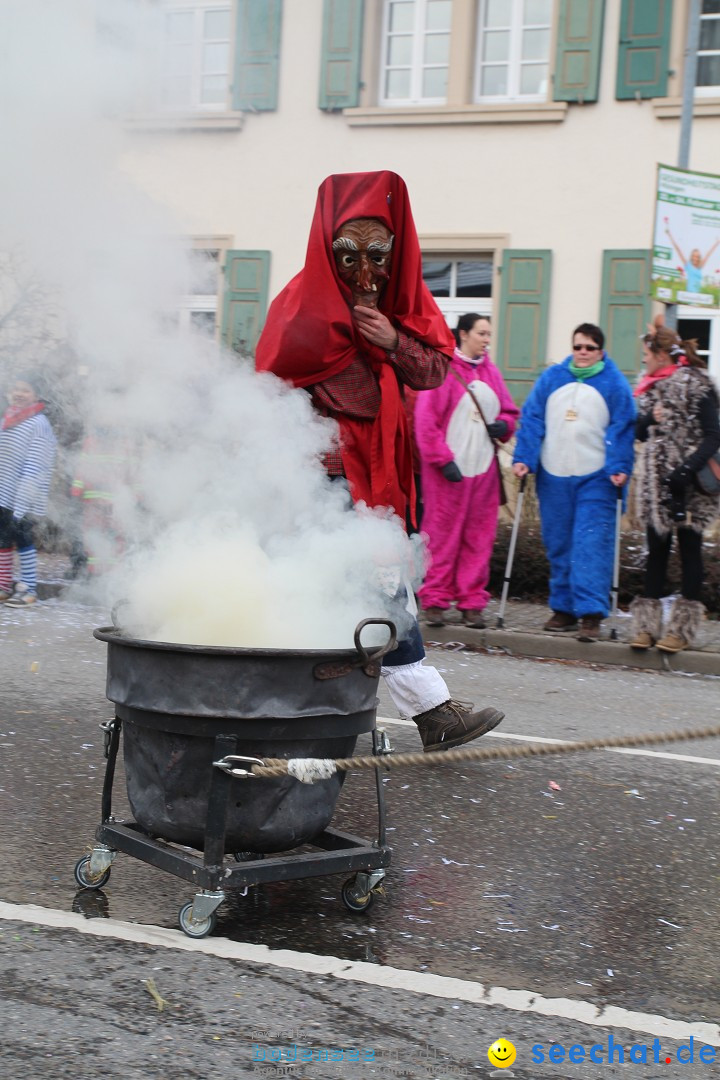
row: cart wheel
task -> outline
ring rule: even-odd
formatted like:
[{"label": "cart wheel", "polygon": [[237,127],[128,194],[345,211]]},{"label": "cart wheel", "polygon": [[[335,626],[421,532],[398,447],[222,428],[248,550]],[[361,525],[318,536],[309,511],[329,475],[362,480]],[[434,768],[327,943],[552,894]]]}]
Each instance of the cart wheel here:
[{"label": "cart wheel", "polygon": [[192,938],[202,938],[210,934],[215,928],[217,921],[217,917],[214,912],[206,918],[201,920],[193,919],[192,915],[193,907],[193,901],[189,901],[181,907],[178,917],[180,927],[185,934]]},{"label": "cart wheel", "polygon": [[266,856],[262,853],[258,853],[247,851],[238,851],[233,853],[236,862],[245,862],[263,860]]},{"label": "cart wheel", "polygon": [[94,890],[103,888],[110,878],[111,868],[107,868],[98,875],[91,875],[89,867],[91,856],[87,855],[81,858],[76,864],[74,871],[74,875],[76,882],[80,887]]},{"label": "cart wheel", "polygon": [[343,884],[341,893],[344,904],[350,911],[358,913],[368,910],[374,899],[373,891],[363,896],[358,890],[357,883],[357,878],[350,878]]}]

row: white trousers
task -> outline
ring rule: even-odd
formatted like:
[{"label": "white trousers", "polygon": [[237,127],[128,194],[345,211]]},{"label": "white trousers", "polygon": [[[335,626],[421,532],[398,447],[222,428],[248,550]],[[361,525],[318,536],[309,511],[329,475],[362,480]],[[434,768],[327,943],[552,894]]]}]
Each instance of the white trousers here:
[{"label": "white trousers", "polygon": [[410,719],[449,700],[450,694],[447,685],[438,670],[421,660],[405,665],[381,668],[381,674],[385,679],[385,683],[395,706],[403,719]]}]

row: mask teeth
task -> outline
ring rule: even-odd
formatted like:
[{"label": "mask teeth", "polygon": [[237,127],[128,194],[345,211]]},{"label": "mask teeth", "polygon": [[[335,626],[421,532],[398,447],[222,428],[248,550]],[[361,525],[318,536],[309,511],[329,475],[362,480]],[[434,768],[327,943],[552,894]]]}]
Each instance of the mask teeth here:
[{"label": "mask teeth", "polygon": [[371,284],[371,291],[377,291],[377,287],[375,283]]}]

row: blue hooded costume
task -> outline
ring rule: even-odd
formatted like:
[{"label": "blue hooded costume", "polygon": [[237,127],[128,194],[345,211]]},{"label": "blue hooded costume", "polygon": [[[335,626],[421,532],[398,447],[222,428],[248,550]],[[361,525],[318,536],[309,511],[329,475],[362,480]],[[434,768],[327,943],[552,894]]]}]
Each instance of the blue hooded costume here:
[{"label": "blue hooded costume", "polygon": [[539,500],[543,539],[550,564],[550,605],[553,610],[577,616],[607,615],[612,579],[617,490],[609,478],[618,473],[630,475],[633,465],[633,449],[636,410],[629,382],[616,365],[605,353],[603,370],[588,377],[576,377],[570,369],[571,356],[545,370],[536,383],[523,408],[513,462],[523,463],[537,476],[536,485]]}]

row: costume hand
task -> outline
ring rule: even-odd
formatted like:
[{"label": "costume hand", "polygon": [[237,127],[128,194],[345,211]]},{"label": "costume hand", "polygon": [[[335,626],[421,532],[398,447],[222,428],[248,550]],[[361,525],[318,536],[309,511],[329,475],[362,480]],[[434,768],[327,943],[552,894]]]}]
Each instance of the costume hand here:
[{"label": "costume hand", "polygon": [[507,433],[508,429],[508,425],[506,421],[501,419],[502,420],[497,420],[487,425],[487,431],[490,437],[494,439],[502,439]]},{"label": "costume hand", "polygon": [[453,461],[442,467],[442,472],[446,480],[453,482],[462,482],[463,476],[459,468],[456,463]]},{"label": "costume hand", "polygon": [[388,350],[394,350],[398,343],[398,333],[389,320],[383,313],[376,309],[357,305],[352,310],[353,318],[360,332],[370,343]]},{"label": "costume hand", "polygon": [[619,473],[613,474],[610,477],[611,482],[617,487],[622,487],[626,482],[628,478],[627,474],[623,473]]},{"label": "costume hand", "polygon": [[527,465],[521,462],[513,463],[512,470],[514,475],[519,478],[522,478],[528,475],[530,471]]},{"label": "costume hand", "polygon": [[687,487],[689,486],[693,478],[693,471],[686,465],[680,465],[673,470],[667,478],[666,483],[672,495],[677,496],[683,496]]}]

